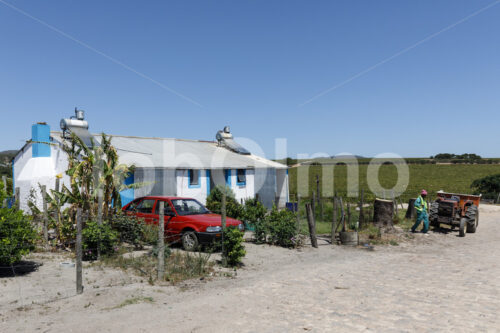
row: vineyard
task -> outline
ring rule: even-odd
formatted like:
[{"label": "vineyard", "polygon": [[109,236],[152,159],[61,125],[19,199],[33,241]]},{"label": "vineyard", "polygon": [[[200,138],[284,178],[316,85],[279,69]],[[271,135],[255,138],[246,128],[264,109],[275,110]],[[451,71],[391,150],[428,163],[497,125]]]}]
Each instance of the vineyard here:
[{"label": "vineyard", "polygon": [[[466,193],[471,192],[470,184],[476,179],[491,175],[500,173],[500,165],[496,164],[451,164],[447,165],[441,164],[408,164],[410,175],[409,184],[402,196],[403,201],[415,196],[423,187],[430,193],[431,198],[438,190],[444,190],[449,192]],[[347,165],[330,165],[324,166],[312,165],[295,167],[289,170],[290,196],[291,201],[296,200],[298,187],[297,174],[304,175],[308,174],[308,190],[305,181],[299,182],[300,186],[299,193],[302,197],[310,197],[312,192],[316,190],[316,175],[319,176],[321,192],[323,196],[332,196],[334,191],[345,197],[347,193]],[[384,188],[391,189],[397,183],[397,168],[393,165],[381,165],[379,171],[379,181]],[[367,185],[367,171],[368,165],[359,165],[359,190],[363,189],[368,200],[375,197]],[[326,177],[328,186],[323,192],[323,177]],[[390,190],[386,194],[390,197]]]}]

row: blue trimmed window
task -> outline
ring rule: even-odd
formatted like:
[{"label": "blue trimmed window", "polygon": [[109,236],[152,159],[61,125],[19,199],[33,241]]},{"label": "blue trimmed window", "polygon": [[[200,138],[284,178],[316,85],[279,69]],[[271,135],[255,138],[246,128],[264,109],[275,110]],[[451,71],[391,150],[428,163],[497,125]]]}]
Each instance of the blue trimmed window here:
[{"label": "blue trimmed window", "polygon": [[200,172],[199,170],[189,169],[188,172],[188,187],[191,188],[199,188],[201,187],[200,176]]},{"label": "blue trimmed window", "polygon": [[246,170],[244,169],[237,169],[237,185],[240,186],[245,186],[246,184]]},{"label": "blue trimmed window", "polygon": [[225,171],[224,169],[225,180],[226,186],[231,187],[231,169],[226,169]]}]

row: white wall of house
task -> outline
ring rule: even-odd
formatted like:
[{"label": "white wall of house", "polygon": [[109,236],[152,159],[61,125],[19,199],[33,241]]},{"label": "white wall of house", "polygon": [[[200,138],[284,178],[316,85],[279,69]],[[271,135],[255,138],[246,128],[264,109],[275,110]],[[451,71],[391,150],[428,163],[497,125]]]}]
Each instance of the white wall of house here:
[{"label": "white wall of house", "polygon": [[240,202],[249,198],[253,198],[255,195],[254,183],[254,179],[255,171],[252,169],[246,169],[246,184],[238,184],[237,179],[237,169],[231,169],[230,183],[230,187],[235,194],[236,200]]},{"label": "white wall of house", "polygon": [[276,192],[279,197],[278,209],[279,208],[284,208],[289,200],[289,182],[288,173],[286,169],[278,169],[280,170],[276,170]]},{"label": "white wall of house", "polygon": [[188,170],[183,169],[181,170],[176,170],[177,196],[182,197],[189,197],[194,198],[204,204],[206,203],[206,199],[208,195],[208,188],[210,181],[207,177],[206,170],[199,170],[199,186],[190,186],[189,181]]},{"label": "white wall of house", "polygon": [[32,144],[28,144],[24,148],[14,159],[14,186],[20,189],[20,208],[25,211],[29,212],[28,202],[30,199],[30,195],[33,189],[33,201],[39,209],[42,209],[42,198],[40,189],[40,185],[45,185],[48,193],[55,188],[56,176],[61,173],[60,185],[62,189],[63,184],[69,187],[70,182],[69,178],[66,174],[68,163],[67,155],[62,151],[58,145],[51,146],[51,157],[32,157],[33,149]]},{"label": "white wall of house", "polygon": [[[189,186],[189,181],[188,170],[176,170],[176,176],[177,196],[192,197],[203,203],[206,203],[206,199],[211,188],[209,188],[210,180],[207,176],[207,170],[200,170],[199,186]],[[253,169],[246,170],[246,180],[245,184],[239,184],[237,181],[237,172],[236,169],[231,170],[230,187],[233,191],[238,202],[255,196],[254,181],[254,177],[255,173]],[[210,177],[215,177],[215,171],[210,171]]]}]

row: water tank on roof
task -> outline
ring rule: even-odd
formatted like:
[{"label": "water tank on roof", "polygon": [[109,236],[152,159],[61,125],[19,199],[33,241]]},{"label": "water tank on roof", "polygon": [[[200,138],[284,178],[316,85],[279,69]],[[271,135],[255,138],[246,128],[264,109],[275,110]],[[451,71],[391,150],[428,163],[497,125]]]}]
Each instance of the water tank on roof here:
[{"label": "water tank on roof", "polygon": [[225,147],[230,150],[239,154],[246,155],[250,155],[250,152],[240,145],[235,141],[234,142],[233,136],[230,132],[230,128],[229,126],[225,126],[223,130],[219,130],[216,134],[216,138],[219,146]]},{"label": "water tank on roof", "polygon": [[63,138],[70,138],[72,133],[79,137],[88,147],[98,144],[88,130],[89,126],[88,122],[84,118],[84,111],[75,108],[75,116],[68,118],[61,119],[60,124],[61,129],[63,132]]}]

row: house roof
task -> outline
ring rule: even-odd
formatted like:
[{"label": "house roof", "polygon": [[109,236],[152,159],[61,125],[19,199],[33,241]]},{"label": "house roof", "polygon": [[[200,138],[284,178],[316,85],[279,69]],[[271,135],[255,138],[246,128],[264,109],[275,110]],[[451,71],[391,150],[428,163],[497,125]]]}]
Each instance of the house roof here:
[{"label": "house roof", "polygon": [[[287,166],[255,155],[244,155],[236,153],[225,148],[218,146],[216,142],[178,139],[170,138],[153,138],[115,135],[109,135],[112,137],[111,142],[116,149],[121,163],[132,164],[139,168],[148,168],[187,169],[218,169],[233,168],[235,169],[264,168],[287,169]],[[62,142],[62,132],[51,132],[51,136],[55,141]],[[99,134],[93,134],[97,141],[100,142],[101,138]]]}]

